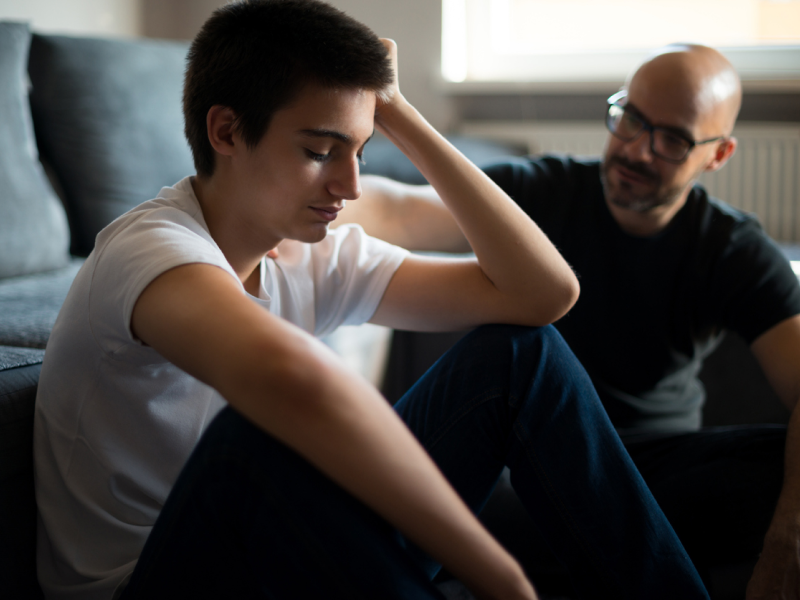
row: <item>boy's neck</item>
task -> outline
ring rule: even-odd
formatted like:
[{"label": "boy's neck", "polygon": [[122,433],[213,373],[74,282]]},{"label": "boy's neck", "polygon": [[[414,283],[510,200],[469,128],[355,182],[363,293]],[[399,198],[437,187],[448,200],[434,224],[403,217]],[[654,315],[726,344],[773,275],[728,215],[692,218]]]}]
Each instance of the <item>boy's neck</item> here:
[{"label": "boy's neck", "polygon": [[249,293],[257,297],[260,284],[260,262],[269,250],[276,246],[280,239],[273,244],[264,244],[263,236],[254,243],[252,238],[258,238],[254,231],[238,218],[236,208],[236,193],[221,182],[221,177],[212,176],[208,177],[195,176],[191,180],[193,189],[199,203],[210,234]]}]

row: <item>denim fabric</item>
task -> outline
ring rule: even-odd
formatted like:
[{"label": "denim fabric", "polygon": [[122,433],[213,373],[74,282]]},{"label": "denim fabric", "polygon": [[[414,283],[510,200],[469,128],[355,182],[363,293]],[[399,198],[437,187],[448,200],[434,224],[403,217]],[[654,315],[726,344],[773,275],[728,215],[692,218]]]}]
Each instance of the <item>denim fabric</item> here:
[{"label": "denim fabric", "polygon": [[388,524],[329,480],[298,455],[258,429],[228,407],[212,422],[176,483],[148,539],[134,573],[122,596],[123,600],[140,599],[164,600],[237,598],[312,599],[439,599],[443,598],[404,549],[397,534]]},{"label": "denim fabric", "polygon": [[569,570],[575,590],[586,598],[685,598],[706,597],[706,593],[686,553],[619,440],[583,368],[553,327],[530,330],[507,326],[484,327],[460,340],[395,406],[465,501],[477,512],[486,501],[504,465],[509,465],[512,485],[555,555]]},{"label": "denim fabric", "polygon": [[[568,567],[576,589],[583,598],[641,599],[708,598],[702,582],[673,531],[637,471],[606,416],[585,372],[553,327],[533,329],[491,325],[472,332],[437,362],[395,406],[398,412],[468,504],[476,511],[485,503],[505,464],[510,467],[513,486],[556,555]],[[442,598],[429,581],[439,567],[405,542],[391,527],[296,455],[228,408],[212,423],[182,472],[146,544],[123,599],[191,598]]]},{"label": "denim fabric", "polygon": [[[621,435],[625,447],[705,582],[712,597],[744,598],[747,582],[763,545],[763,540],[772,517],[783,481],[786,425],[757,424],[706,428],[696,432]],[[536,584],[555,597],[571,597],[572,587],[568,574],[549,549],[511,486],[509,473],[505,471],[480,517],[487,526],[518,558]]]}]

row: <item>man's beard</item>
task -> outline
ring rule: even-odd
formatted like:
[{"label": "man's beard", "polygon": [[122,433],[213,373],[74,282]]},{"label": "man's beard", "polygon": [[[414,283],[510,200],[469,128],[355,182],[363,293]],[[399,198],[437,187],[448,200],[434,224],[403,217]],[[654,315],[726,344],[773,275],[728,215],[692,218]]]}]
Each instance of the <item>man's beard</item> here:
[{"label": "man's beard", "polygon": [[[663,189],[661,176],[646,164],[631,162],[620,156],[606,156],[602,164],[601,173],[601,178],[604,194],[607,201],[621,208],[642,213],[657,207],[671,204],[677,201],[687,186],[677,185]],[[608,176],[610,169],[615,163],[642,177],[651,184],[654,191],[648,195],[634,195],[627,182],[620,182],[616,188],[612,186]]]}]

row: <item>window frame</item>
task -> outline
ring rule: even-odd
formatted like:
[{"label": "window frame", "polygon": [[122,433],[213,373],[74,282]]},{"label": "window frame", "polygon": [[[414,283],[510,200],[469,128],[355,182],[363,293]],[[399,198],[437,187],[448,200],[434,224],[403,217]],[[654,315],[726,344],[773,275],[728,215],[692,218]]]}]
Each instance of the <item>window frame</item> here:
[{"label": "window frame", "polygon": [[[441,83],[449,93],[545,92],[550,93],[609,92],[619,88],[629,73],[651,53],[652,49],[581,52],[564,52],[490,55],[492,76],[485,75],[487,68],[478,65],[478,77],[469,77],[470,52],[468,34],[470,19],[476,20],[475,12],[470,16],[467,12],[467,4],[476,0],[442,0],[442,58]],[[800,92],[800,45],[764,45],[743,47],[717,47],[734,65],[741,78],[745,91],[774,92]],[[482,47],[482,56],[487,54],[485,48],[491,44],[483,39],[477,47]],[[486,13],[479,16],[486,20]]]}]

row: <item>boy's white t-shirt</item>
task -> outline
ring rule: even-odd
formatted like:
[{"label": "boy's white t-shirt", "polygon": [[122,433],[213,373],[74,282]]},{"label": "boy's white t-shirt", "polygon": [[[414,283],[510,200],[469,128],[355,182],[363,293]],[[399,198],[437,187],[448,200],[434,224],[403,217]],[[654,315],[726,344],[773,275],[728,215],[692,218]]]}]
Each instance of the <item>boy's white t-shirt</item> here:
[{"label": "boy's white t-shirt", "polygon": [[[218,266],[242,285],[208,231],[189,177],[114,221],[98,235],[95,248],[76,277],[49,340],[40,379],[35,412],[34,447],[36,495],[39,512],[38,543],[38,575],[47,599],[110,599],[117,585],[133,570],[146,539],[180,471],[208,424],[226,403],[217,392],[166,361],[156,351],[133,338],[129,324],[134,304],[145,287],[163,272],[183,264],[206,263]],[[374,313],[391,278],[408,252],[366,235],[359,226],[341,226],[316,245],[285,240],[277,260],[265,258],[261,264],[261,291],[253,301],[315,336],[326,335],[341,325],[365,323]]]}]

